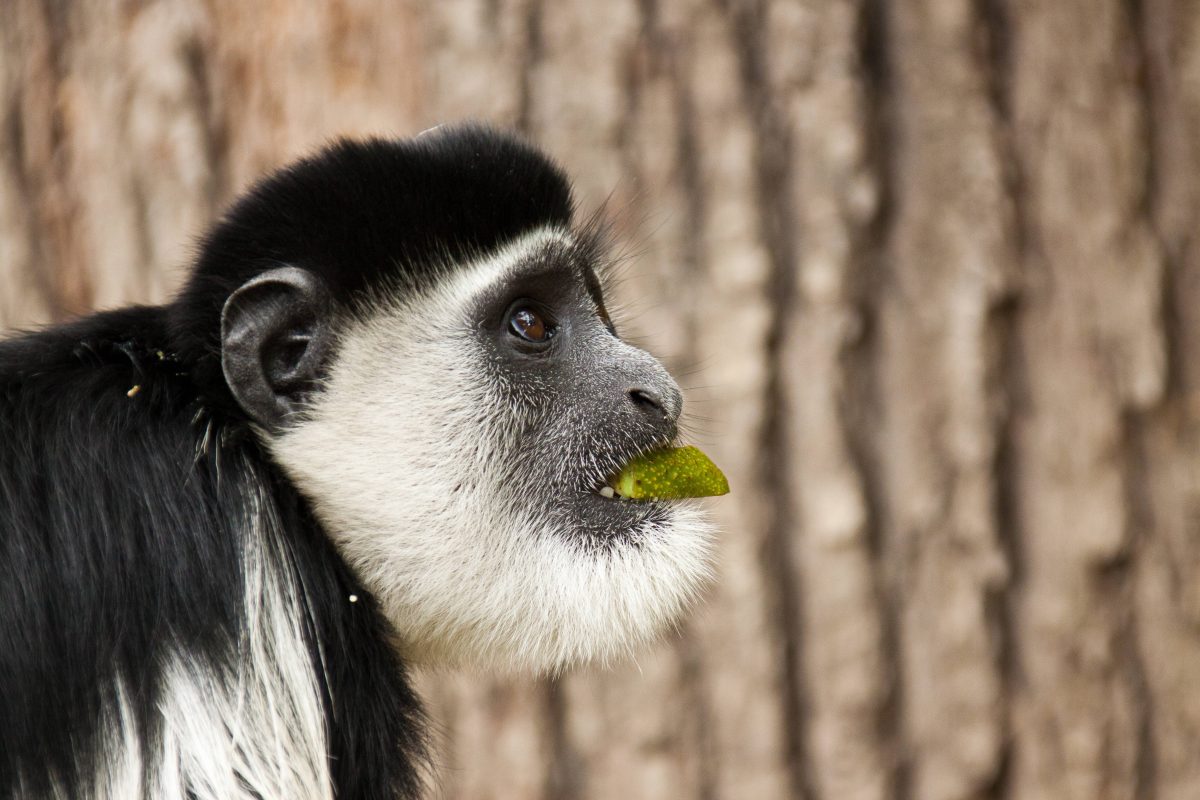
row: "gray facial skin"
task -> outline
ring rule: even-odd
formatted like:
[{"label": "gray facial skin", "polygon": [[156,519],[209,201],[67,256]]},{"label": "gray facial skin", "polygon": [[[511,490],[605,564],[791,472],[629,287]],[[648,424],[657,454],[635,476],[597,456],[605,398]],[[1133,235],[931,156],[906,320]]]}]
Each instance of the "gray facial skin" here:
[{"label": "gray facial skin", "polygon": [[[528,257],[515,272],[511,281],[491,292],[471,311],[485,357],[482,366],[514,390],[513,421],[520,429],[521,452],[514,456],[506,483],[543,487],[531,499],[585,547],[606,547],[618,541],[630,541],[646,522],[664,522],[668,511],[664,504],[630,502],[602,496],[598,491],[621,466],[640,453],[673,443],[677,435],[683,397],[676,383],[656,359],[620,340],[608,317],[591,264],[576,249],[554,241]],[[529,308],[547,324],[547,338],[541,343],[527,342],[513,325],[513,315]]]}]

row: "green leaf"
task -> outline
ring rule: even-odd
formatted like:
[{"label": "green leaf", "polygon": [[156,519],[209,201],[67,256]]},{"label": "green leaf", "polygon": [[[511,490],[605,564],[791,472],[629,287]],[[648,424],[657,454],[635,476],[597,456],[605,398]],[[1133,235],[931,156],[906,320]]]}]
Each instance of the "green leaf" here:
[{"label": "green leaf", "polygon": [[729,493],[729,485],[725,476],[707,456],[694,446],[655,451],[638,457],[623,468],[614,481],[614,488],[619,494],[632,499],[680,499],[723,495]]}]

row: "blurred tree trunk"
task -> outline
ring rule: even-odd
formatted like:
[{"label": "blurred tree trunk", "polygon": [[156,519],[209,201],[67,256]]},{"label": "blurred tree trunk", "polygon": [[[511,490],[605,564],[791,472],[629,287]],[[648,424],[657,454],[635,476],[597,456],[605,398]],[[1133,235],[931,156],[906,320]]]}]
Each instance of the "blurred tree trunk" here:
[{"label": "blurred tree trunk", "polygon": [[446,798],[799,798],[816,800],[1200,798],[1200,248],[1200,6],[1181,0],[761,0],[478,0],[293,3],[7,0],[0,16],[0,326],[26,326],[124,302],[162,302],[179,283],[196,234],[252,178],[338,134],[407,134],[466,115],[519,127],[550,149],[576,177],[584,210],[608,201],[625,225],[632,257],[620,295],[633,313],[627,326],[689,383],[695,438],[729,471],[735,493],[712,506],[722,525],[720,577],[704,610],[639,663],[573,674],[553,683],[434,675],[422,680],[439,728],[438,773]]}]

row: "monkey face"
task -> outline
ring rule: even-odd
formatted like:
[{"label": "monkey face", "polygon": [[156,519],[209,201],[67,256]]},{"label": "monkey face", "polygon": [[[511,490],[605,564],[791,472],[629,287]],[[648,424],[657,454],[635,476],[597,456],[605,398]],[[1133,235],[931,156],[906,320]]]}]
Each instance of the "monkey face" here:
[{"label": "monkey face", "polygon": [[619,656],[669,626],[700,591],[709,573],[710,530],[698,508],[686,503],[625,501],[602,493],[612,475],[637,454],[674,442],[683,398],[658,361],[616,337],[584,246],[570,234],[545,228],[419,289],[368,300],[340,324],[328,373],[300,415],[267,438],[275,458],[310,500],[326,531],[392,621],[405,654],[419,661],[551,671],[573,663]]}]

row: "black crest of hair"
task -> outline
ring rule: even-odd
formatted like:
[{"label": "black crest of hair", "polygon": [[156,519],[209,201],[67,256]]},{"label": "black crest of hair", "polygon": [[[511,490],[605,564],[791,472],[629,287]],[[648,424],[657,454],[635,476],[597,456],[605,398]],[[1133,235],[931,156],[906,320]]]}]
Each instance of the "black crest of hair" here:
[{"label": "black crest of hair", "polygon": [[206,237],[193,274],[172,311],[171,321],[186,359],[212,367],[222,302],[234,289],[257,274],[285,264],[310,270],[324,281],[335,301],[351,307],[365,290],[380,287],[415,288],[437,278],[445,268],[493,250],[541,226],[569,226],[574,211],[570,187],[562,171],[542,153],[520,139],[476,124],[438,129],[410,140],[341,141],[264,179],[242,197]]},{"label": "black crest of hair", "polygon": [[48,794],[54,787],[80,797],[112,754],[102,714],[114,704],[119,678],[134,719],[118,722],[133,729],[147,765],[162,735],[163,664],[176,653],[232,670],[247,606],[264,600],[245,593],[242,538],[255,501],[278,523],[284,556],[278,565],[301,588],[307,613],[300,625],[324,702],[334,794],[340,799],[415,796],[424,770],[423,715],[385,621],[298,494],[272,461],[225,386],[220,363],[222,304],[235,289],[260,272],[283,265],[301,266],[322,278],[336,303],[351,308],[357,296],[382,286],[416,285],[470,254],[492,250],[538,227],[571,224],[570,187],[557,167],[525,142],[475,125],[401,141],[342,141],[264,179],[233,205],[203,241],[189,281],[172,303],[107,312],[0,342],[0,796]]}]

